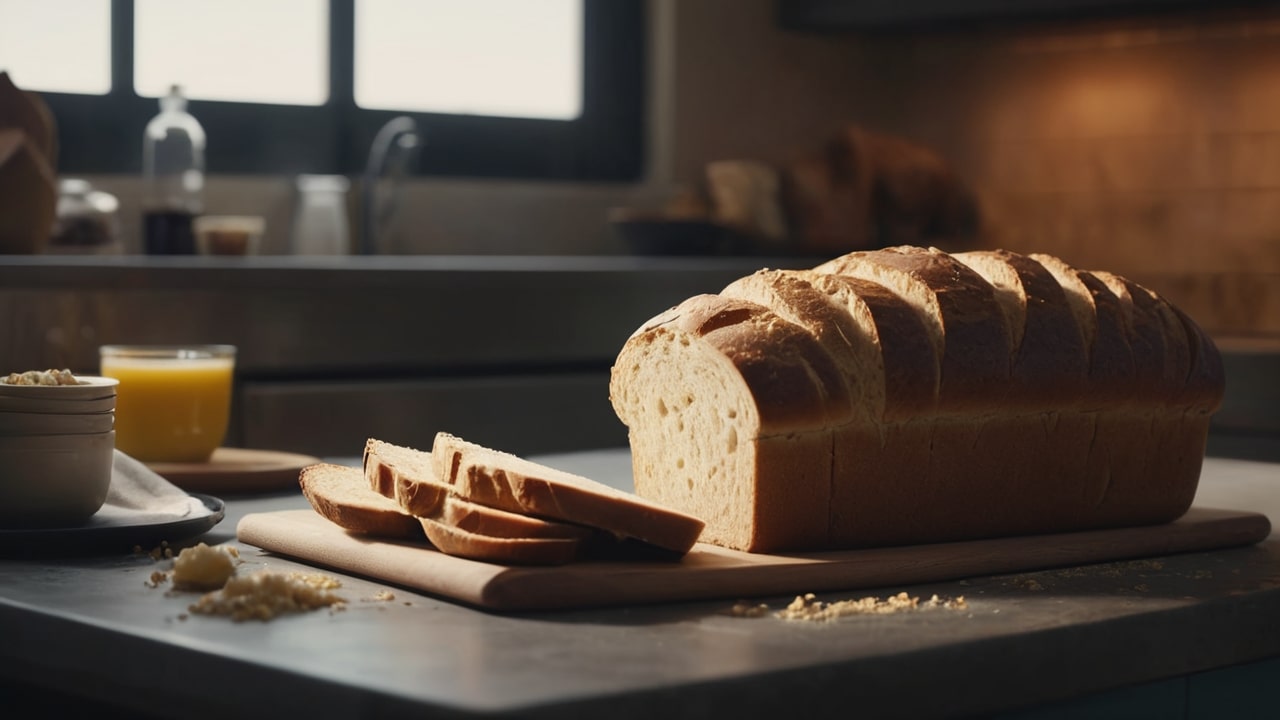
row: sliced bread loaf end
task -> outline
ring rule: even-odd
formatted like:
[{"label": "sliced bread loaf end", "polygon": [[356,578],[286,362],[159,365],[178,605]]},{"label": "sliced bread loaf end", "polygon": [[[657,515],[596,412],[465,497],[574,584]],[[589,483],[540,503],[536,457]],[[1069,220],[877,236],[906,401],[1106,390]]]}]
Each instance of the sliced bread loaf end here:
[{"label": "sliced bread loaf end", "polygon": [[542,519],[476,502],[461,495],[460,489],[441,480],[432,464],[431,453],[370,438],[366,443],[364,458],[365,475],[372,487],[393,499],[404,512],[419,518],[427,518],[464,531],[500,538],[564,538],[585,539],[595,533],[592,529],[584,526]]},{"label": "sliced bread loaf end", "polygon": [[438,550],[449,555],[499,564],[526,565],[556,565],[569,563],[578,557],[580,549],[580,541],[572,538],[500,538],[471,532],[428,518],[420,518],[419,521],[429,540]]},{"label": "sliced bread loaf end", "polygon": [[473,502],[546,519],[584,525],[608,532],[620,538],[631,538],[682,554],[695,544],[705,525],[700,519],[587,478],[553,468],[504,452],[483,447],[441,431],[435,438],[431,456],[438,477],[454,488],[458,495]]},{"label": "sliced bread loaf end", "polygon": [[320,462],[306,467],[300,471],[299,482],[303,495],[320,515],[350,532],[386,538],[421,540],[423,533],[420,524],[394,501],[373,491],[367,484],[359,469]]}]

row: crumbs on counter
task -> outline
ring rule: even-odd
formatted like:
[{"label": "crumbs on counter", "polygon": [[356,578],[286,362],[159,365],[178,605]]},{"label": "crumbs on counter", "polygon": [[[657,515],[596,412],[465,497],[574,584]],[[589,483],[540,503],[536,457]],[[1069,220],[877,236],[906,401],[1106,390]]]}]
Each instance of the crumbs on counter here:
[{"label": "crumbs on counter", "polygon": [[[334,612],[344,610],[347,601],[329,592],[342,587],[341,582],[333,577],[316,573],[295,572],[281,573],[262,570],[246,576],[236,575],[242,562],[239,549],[234,546],[212,546],[200,543],[184,549],[173,560],[172,570],[154,570],[145,584],[152,589],[171,581],[173,589],[165,594],[172,595],[184,592],[203,592],[200,598],[186,608],[191,613],[230,617],[233,621],[257,620],[266,621],[284,614],[304,612],[327,607]],[[171,551],[166,544],[148,554],[154,559],[173,556]],[[182,613],[178,618],[185,621],[189,615]],[[387,600],[393,599],[390,593],[384,591]]]},{"label": "crumbs on counter", "polygon": [[134,554],[146,554],[153,560],[158,561],[162,559],[169,559],[173,558],[173,552],[167,541],[161,541],[160,545],[148,551],[144,550],[140,545],[134,545],[133,550]]},{"label": "crumbs on counter", "polygon": [[740,601],[730,608],[728,614],[735,617],[754,618],[764,617],[769,614],[770,610],[768,605],[763,603],[755,604],[743,601]]},{"label": "crumbs on counter", "polygon": [[342,587],[341,583],[338,579],[331,576],[315,573],[296,572],[289,572],[287,577],[291,580],[304,584],[316,590],[327,590],[338,589]]},{"label": "crumbs on counter", "polygon": [[822,602],[812,592],[797,597],[783,610],[771,613],[767,605],[742,602],[735,604],[728,613],[736,617],[758,618],[770,615],[783,620],[828,622],[844,617],[858,615],[880,615],[939,608],[955,610],[968,609],[964,596],[944,600],[935,594],[927,600],[921,601],[919,597],[909,595],[904,591],[883,600],[873,596],[832,602]]},{"label": "crumbs on counter", "polygon": [[188,608],[192,613],[226,616],[237,622],[252,620],[266,621],[282,615],[309,611],[327,607],[337,612],[344,609],[346,601],[329,591],[342,585],[336,579],[325,576],[302,573],[283,574],[260,570],[249,576],[232,576],[222,588],[205,594]]},{"label": "crumbs on counter", "polygon": [[77,385],[81,383],[69,369],[50,369],[46,370],[34,370],[17,373],[10,373],[0,380],[0,383],[11,385],[34,386],[56,386]]},{"label": "crumbs on counter", "polygon": [[1063,578],[1090,577],[1118,577],[1125,573],[1151,571],[1163,571],[1166,567],[1160,559],[1139,559],[1137,560],[1119,561],[1061,569],[1052,572],[1056,577]]}]

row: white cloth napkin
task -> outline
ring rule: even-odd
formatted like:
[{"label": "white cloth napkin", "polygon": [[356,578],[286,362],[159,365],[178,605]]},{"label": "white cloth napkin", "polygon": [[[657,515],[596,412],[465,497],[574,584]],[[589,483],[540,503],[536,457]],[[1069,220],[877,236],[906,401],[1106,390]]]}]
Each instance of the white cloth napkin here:
[{"label": "white cloth napkin", "polygon": [[171,483],[139,461],[117,449],[114,453],[112,477],[105,504],[93,518],[93,524],[133,524],[172,521],[209,514],[209,510],[202,502]]}]

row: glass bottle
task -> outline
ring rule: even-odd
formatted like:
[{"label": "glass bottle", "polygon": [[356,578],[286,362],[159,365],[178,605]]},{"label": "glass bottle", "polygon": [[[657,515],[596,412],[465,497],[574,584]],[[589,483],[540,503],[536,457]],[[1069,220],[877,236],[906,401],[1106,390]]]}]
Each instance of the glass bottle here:
[{"label": "glass bottle", "polygon": [[194,254],[196,249],[192,224],[194,217],[201,212],[204,181],[204,156],[206,137],[202,126],[187,110],[187,100],[175,84],[159,102],[161,110],[146,126],[143,148],[144,196],[144,251],[148,254]]}]

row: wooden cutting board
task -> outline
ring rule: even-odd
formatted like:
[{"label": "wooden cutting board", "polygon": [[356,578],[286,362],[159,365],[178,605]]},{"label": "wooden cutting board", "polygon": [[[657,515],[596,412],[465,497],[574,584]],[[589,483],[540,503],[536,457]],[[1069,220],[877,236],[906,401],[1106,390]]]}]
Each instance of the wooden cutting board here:
[{"label": "wooden cutting board", "polygon": [[1262,514],[1196,507],[1176,522],[1167,525],[902,547],[795,555],[749,554],[699,543],[681,562],[587,562],[555,567],[508,567],[447,556],[428,546],[371,539],[348,533],[309,509],[246,515],[237,526],[238,540],[288,557],[413,589],[491,611],[555,610],[698,600],[736,600],[757,597],[888,587],[1225,548],[1258,543],[1270,534],[1270,521]]},{"label": "wooden cutting board", "polygon": [[177,463],[157,462],[147,463],[147,467],[179,487],[192,492],[215,494],[243,494],[298,489],[299,472],[303,467],[320,462],[318,458],[302,454],[267,450],[223,447],[215,450],[208,461],[200,463]]}]

